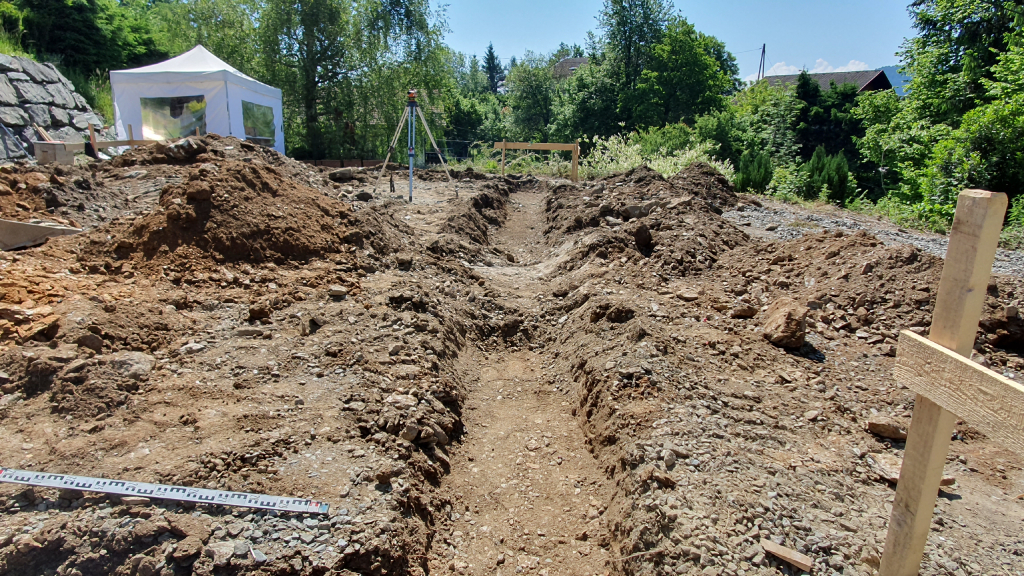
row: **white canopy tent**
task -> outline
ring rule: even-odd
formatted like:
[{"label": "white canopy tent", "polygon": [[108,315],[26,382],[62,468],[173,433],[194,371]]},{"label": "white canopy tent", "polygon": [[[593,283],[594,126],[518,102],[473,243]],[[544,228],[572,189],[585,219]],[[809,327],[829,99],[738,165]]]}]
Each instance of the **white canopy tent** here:
[{"label": "white canopy tent", "polygon": [[266,145],[284,154],[284,138],[281,90],[267,85],[245,75],[219,59],[199,44],[190,51],[161,63],[129,70],[111,71],[110,76],[114,102],[116,132],[119,139],[128,139],[127,127],[131,125],[135,139],[166,139],[207,132],[247,139]]}]

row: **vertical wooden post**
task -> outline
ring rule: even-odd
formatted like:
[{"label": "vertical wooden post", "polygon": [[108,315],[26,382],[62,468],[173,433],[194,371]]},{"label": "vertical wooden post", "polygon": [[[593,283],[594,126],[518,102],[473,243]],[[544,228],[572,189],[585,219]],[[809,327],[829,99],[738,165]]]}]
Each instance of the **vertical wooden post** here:
[{"label": "vertical wooden post", "polygon": [[501,174],[503,178],[505,175],[505,156],[506,152],[505,145],[505,141],[503,138],[502,144],[502,148],[501,169]]},{"label": "vertical wooden post", "polygon": [[97,141],[94,128],[91,122],[88,126],[89,134],[89,138],[94,154],[98,155]]},{"label": "vertical wooden post", "polygon": [[[965,189],[959,196],[938,292],[929,336],[930,340],[968,358],[973,348],[1007,202],[1006,194]],[[905,454],[895,495],[886,541],[879,572],[880,576],[916,576],[919,571],[950,440],[957,417],[918,393],[907,440]]]},{"label": "vertical wooden post", "polygon": [[579,139],[577,139],[572,154],[572,168],[571,177],[573,182],[579,182],[578,171],[579,149]]},{"label": "vertical wooden post", "polygon": [[134,146],[132,141],[134,140],[133,136],[133,132],[132,125],[128,124],[127,127],[127,131],[129,143],[129,148],[133,148]]}]

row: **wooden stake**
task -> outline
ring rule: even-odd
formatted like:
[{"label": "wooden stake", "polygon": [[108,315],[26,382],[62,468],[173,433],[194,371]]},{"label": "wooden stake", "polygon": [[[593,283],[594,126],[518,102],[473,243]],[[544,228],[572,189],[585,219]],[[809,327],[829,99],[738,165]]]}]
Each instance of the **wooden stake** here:
[{"label": "wooden stake", "polygon": [[[973,348],[1007,202],[1006,194],[965,189],[959,196],[930,330],[929,340],[968,358]],[[879,572],[880,576],[916,576],[919,571],[950,440],[956,419],[953,414],[922,395],[917,394],[903,462],[894,500],[885,546]]]},{"label": "wooden stake", "polygon": [[133,136],[133,132],[132,125],[128,124],[130,125],[127,125],[127,129],[129,144],[129,148],[133,148],[134,146],[130,142],[134,140]]},{"label": "wooden stake", "polygon": [[88,126],[89,134],[89,139],[93,149],[93,153],[98,157],[97,138],[96,140],[95,130],[92,124],[90,122]]},{"label": "wooden stake", "polygon": [[505,140],[503,140],[502,143],[503,144],[502,148],[501,169],[501,174],[503,178],[505,175],[505,158],[506,150],[504,146],[505,144]]},{"label": "wooden stake", "polygon": [[572,154],[572,170],[571,177],[573,182],[579,182],[578,171],[579,149],[579,139],[577,139]]}]

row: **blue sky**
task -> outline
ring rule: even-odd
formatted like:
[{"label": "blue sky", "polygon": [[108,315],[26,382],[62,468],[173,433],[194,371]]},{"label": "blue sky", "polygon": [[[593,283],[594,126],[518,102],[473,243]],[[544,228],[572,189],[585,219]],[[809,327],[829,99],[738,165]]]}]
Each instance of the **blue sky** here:
[{"label": "blue sky", "polygon": [[[719,37],[737,57],[743,79],[757,73],[761,44],[767,44],[767,66],[775,73],[794,73],[805,67],[811,71],[835,71],[877,68],[898,63],[896,53],[904,38],[915,35],[906,8],[909,0],[795,0],[768,2],[764,0],[675,0],[675,8],[701,31]],[[596,18],[603,0],[520,0],[505,2],[478,0],[442,0],[447,6],[448,33],[445,41],[457,51],[482,56],[489,42],[493,42],[497,53],[505,61],[513,55],[519,57],[528,49],[538,52],[552,52],[560,42],[583,44],[588,29],[598,33]]]}]

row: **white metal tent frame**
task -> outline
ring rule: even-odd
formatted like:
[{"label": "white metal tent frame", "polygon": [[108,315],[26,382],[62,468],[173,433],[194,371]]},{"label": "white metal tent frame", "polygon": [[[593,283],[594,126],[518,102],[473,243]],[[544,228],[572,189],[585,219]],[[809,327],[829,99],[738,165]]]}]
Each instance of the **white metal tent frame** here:
[{"label": "white metal tent frame", "polygon": [[199,44],[192,50],[163,62],[139,68],[109,72],[113,94],[116,130],[118,139],[128,139],[127,126],[132,125],[134,138],[142,138],[142,99],[203,96],[206,103],[206,131],[246,139],[242,106],[243,101],[271,108],[274,112],[275,140],[273,148],[284,154],[283,108],[281,90],[262,83],[238,71],[212,54]]}]

